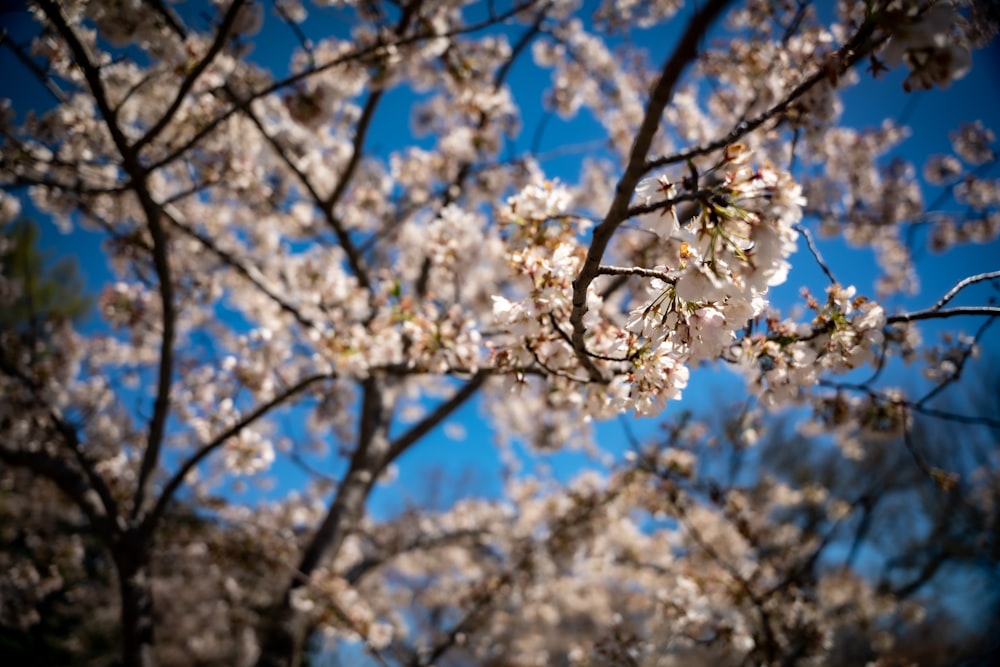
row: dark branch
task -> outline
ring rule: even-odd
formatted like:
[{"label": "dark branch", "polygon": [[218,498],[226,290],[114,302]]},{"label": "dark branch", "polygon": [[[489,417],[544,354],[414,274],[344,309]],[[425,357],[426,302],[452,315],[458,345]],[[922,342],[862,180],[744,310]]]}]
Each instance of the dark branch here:
[{"label": "dark branch", "polygon": [[404,453],[412,446],[436,427],[476,393],[483,385],[487,377],[487,372],[479,372],[467,382],[447,400],[437,406],[434,411],[427,415],[403,434],[390,443],[388,456],[379,469],[379,473],[388,465]]},{"label": "dark branch", "polygon": [[993,317],[1000,316],[1000,307],[992,306],[974,306],[970,307],[958,307],[947,309],[940,309],[933,307],[929,309],[894,315],[885,318],[887,323],[912,322],[921,320],[940,319],[962,316],[984,316]]},{"label": "dark branch", "polygon": [[391,44],[377,43],[359,48],[316,67],[289,76],[239,100],[230,108],[205,125],[186,142],[159,160],[150,167],[150,171],[158,169],[176,160],[214,132],[217,127],[237,113],[244,111],[255,100],[296,84],[313,76],[347,63],[363,59],[391,45],[399,47],[425,40],[471,33],[484,29],[513,17],[538,3],[539,0],[528,0],[492,18],[442,33],[437,33],[431,30],[418,33],[402,38]]},{"label": "dark branch", "polygon": [[216,56],[225,45],[238,14],[246,0],[233,0],[224,16],[214,40],[202,59],[192,67],[188,74],[181,83],[172,102],[163,115],[133,146],[133,150],[137,153],[157,138],[160,134],[169,124],[200,76],[210,65]]},{"label": "dark branch", "polygon": [[672,55],[667,61],[649,99],[643,120],[633,142],[625,172],[617,184],[614,199],[603,221],[595,228],[583,267],[573,284],[573,308],[570,319],[573,330],[572,335],[573,347],[581,364],[593,380],[601,381],[604,376],[586,353],[584,316],[587,311],[587,294],[590,285],[597,275],[605,251],[615,231],[628,216],[630,199],[639,180],[647,170],[646,157],[660,123],[664,109],[671,99],[675,88],[685,70],[697,58],[699,43],[730,0],[709,0],[692,18]]},{"label": "dark branch", "polygon": [[[784,100],[752,119],[738,124],[726,135],[714,141],[671,155],[651,160],[646,163],[644,173],[661,167],[673,164],[684,163],[694,158],[714,152],[734,143],[770,120],[779,116],[789,110],[799,98],[820,82],[830,77],[831,69],[821,68],[791,91]],[[872,41],[871,38],[876,26],[873,22],[869,21],[862,25],[857,33],[833,55],[830,62],[834,72],[845,71],[860,61],[887,37]]]},{"label": "dark branch", "polygon": [[1000,279],[1000,271],[991,271],[968,277],[960,281],[939,300],[930,310],[938,310],[942,308],[960,292],[965,288],[973,284],[988,280]]},{"label": "dark branch", "polygon": [[238,436],[240,432],[302,392],[309,387],[322,380],[331,378],[330,374],[317,374],[305,378],[256,408],[230,427],[205,444],[177,470],[164,487],[154,507],[146,517],[143,523],[143,528],[147,534],[152,532],[164,514],[169,504],[183,483],[187,475],[214,451],[223,445],[228,439]]}]

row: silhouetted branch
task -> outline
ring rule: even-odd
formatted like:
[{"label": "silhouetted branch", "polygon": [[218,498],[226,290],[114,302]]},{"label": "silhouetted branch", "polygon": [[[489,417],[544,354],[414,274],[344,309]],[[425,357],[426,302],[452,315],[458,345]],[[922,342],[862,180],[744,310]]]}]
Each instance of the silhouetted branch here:
[{"label": "silhouetted branch", "polygon": [[635,136],[625,170],[616,187],[614,199],[603,221],[594,228],[584,263],[573,283],[572,313],[570,317],[573,347],[580,362],[594,381],[602,381],[604,376],[586,353],[584,316],[587,311],[587,294],[590,285],[597,275],[605,251],[615,231],[628,216],[630,199],[642,175],[647,171],[646,157],[660,123],[664,109],[673,97],[673,92],[683,73],[697,57],[700,41],[730,0],[709,0],[693,16],[671,56],[666,62],[650,96],[641,125]]},{"label": "silhouetted branch", "polygon": [[144,530],[148,533],[153,531],[188,474],[194,469],[207,457],[231,438],[238,436],[243,430],[319,381],[333,377],[329,374],[317,374],[304,378],[254,409],[210,441],[201,446],[195,454],[186,460],[166,483],[155,505],[143,521]]}]

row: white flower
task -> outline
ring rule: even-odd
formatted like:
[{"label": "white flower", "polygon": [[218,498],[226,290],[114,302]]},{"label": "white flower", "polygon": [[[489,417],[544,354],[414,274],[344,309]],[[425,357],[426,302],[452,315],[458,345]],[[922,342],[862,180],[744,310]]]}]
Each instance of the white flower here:
[{"label": "white flower", "polygon": [[641,180],[635,187],[634,192],[638,199],[645,205],[649,205],[655,199],[660,201],[672,198],[676,195],[676,188],[665,176],[661,176],[654,178],[646,178]]},{"label": "white flower", "polygon": [[723,283],[710,267],[700,262],[690,262],[677,279],[676,288],[677,297],[689,302],[711,302],[720,300],[726,295]]},{"label": "white flower", "polygon": [[378,650],[384,649],[391,643],[394,633],[392,625],[382,622],[376,622],[369,628],[368,633],[367,640],[369,644],[373,649]]},{"label": "white flower", "polygon": [[274,461],[275,453],[271,441],[250,428],[244,428],[239,435],[226,441],[223,458],[224,463],[227,469],[238,474],[250,475],[262,472],[268,469]]},{"label": "white flower", "polygon": [[498,322],[503,323],[509,323],[517,319],[516,314],[520,309],[520,304],[515,304],[504,297],[499,295],[492,295],[493,307],[493,313]]},{"label": "white flower", "polygon": [[21,205],[19,199],[3,191],[0,191],[0,226],[10,223],[17,218],[21,210]]},{"label": "white flower", "polygon": [[691,356],[696,359],[710,359],[716,357],[732,340],[734,335],[732,330],[728,327],[724,315],[717,309],[710,307],[703,307],[695,311],[689,319]]},{"label": "white flower", "polygon": [[975,165],[983,164],[993,159],[994,153],[991,145],[995,138],[993,131],[985,127],[981,121],[976,121],[969,123],[964,123],[957,131],[950,134],[950,139],[955,150],[961,158],[970,164]]},{"label": "white flower", "polygon": [[924,168],[924,176],[927,181],[934,185],[942,185],[956,178],[962,171],[962,166],[958,159],[950,155],[933,155],[926,162]]}]

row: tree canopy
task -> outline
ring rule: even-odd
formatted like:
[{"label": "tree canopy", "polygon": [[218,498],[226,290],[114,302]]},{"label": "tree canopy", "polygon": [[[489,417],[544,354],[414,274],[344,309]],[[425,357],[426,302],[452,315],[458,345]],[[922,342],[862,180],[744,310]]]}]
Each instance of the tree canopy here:
[{"label": "tree canopy", "polygon": [[[115,665],[296,665],[326,659],[381,665],[881,665],[991,659],[996,626],[963,616],[963,584],[976,581],[984,619],[997,611],[1000,455],[992,357],[1000,202],[992,108],[943,126],[976,102],[962,88],[996,52],[997,4],[988,0],[691,1],[225,0],[35,0],[4,16],[3,60],[26,84],[0,101],[0,556],[0,650],[7,659]],[[400,472],[411,457],[453,437],[460,426],[470,435],[439,450],[442,464],[460,447],[499,453],[498,487],[389,511],[374,505],[382,489],[441,493]],[[101,278],[92,322],[72,264],[47,264],[22,211],[71,241],[100,238],[100,256],[80,254],[82,269]],[[571,450],[590,457],[571,475],[547,471],[549,454]],[[910,100],[931,100],[933,122],[914,122]],[[722,390],[697,394],[697,377],[723,374]]]}]

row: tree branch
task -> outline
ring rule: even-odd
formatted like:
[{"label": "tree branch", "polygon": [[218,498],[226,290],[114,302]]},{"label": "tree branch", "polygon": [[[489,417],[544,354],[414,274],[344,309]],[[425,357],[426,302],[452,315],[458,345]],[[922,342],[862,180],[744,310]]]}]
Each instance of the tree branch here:
[{"label": "tree branch", "polygon": [[376,479],[376,470],[387,453],[385,400],[378,380],[370,376],[364,380],[359,420],[358,441],[347,471],[323,520],[304,548],[295,575],[286,587],[274,610],[262,642],[258,667],[277,667],[289,664],[297,652],[304,631],[303,620],[292,604],[292,598],[296,590],[308,584],[311,575],[326,554],[336,554],[347,535],[347,527],[359,518]]},{"label": "tree branch", "polygon": [[911,322],[923,320],[940,319],[962,316],[986,316],[993,317],[1000,316],[1000,307],[994,306],[972,306],[970,307],[958,307],[947,309],[939,309],[935,307],[923,310],[889,316],[885,319],[888,324],[903,322]]},{"label": "tree branch", "polygon": [[28,469],[42,477],[50,480],[85,514],[96,532],[107,545],[111,546],[116,538],[115,523],[105,509],[92,492],[92,487],[81,472],[73,468],[66,462],[38,451],[34,452],[15,449],[0,445],[0,460],[13,467],[20,467]]},{"label": "tree branch", "polygon": [[186,31],[180,19],[172,9],[166,6],[162,0],[145,0],[143,1],[152,6],[161,16],[169,28],[182,40],[186,39],[187,35]]},{"label": "tree branch", "polygon": [[206,124],[187,141],[149,167],[150,171],[158,169],[174,161],[186,153],[208,136],[221,124],[237,113],[246,109],[254,101],[328,70],[373,54],[389,46],[403,46],[429,39],[452,37],[479,31],[513,17],[534,5],[540,0],[528,0],[496,16],[489,19],[441,33],[430,31],[417,33],[398,40],[390,44],[378,43],[359,48],[316,67],[299,72],[267,86],[239,100],[230,108]]},{"label": "tree branch", "polygon": [[939,310],[962,291],[965,288],[976,283],[988,280],[1000,279],[1000,271],[994,271],[992,272],[987,272],[968,277],[960,281],[950,290],[936,303],[929,310]]},{"label": "tree branch", "polygon": [[[668,156],[653,159],[646,163],[644,173],[672,164],[684,163],[692,159],[721,149],[737,141],[770,120],[789,110],[796,100],[821,81],[830,77],[831,69],[821,68],[791,91],[784,100],[750,120],[739,123],[726,135],[714,141]],[[888,39],[887,35],[868,43],[876,27],[873,21],[866,21],[854,36],[838,50],[830,60],[831,66],[837,72],[845,71],[867,56],[872,49]]]},{"label": "tree branch", "polygon": [[381,474],[385,467],[395,460],[452,414],[456,410],[473,396],[483,385],[488,375],[485,371],[480,371],[469,380],[447,400],[439,404],[436,408],[408,430],[390,443],[388,455],[383,463],[378,469],[377,474]]},{"label": "tree branch", "polygon": [[[180,84],[173,100],[163,115],[133,146],[133,150],[138,154],[146,146],[156,139],[169,124],[183,103],[185,98],[201,75],[211,64],[216,56],[225,45],[238,14],[247,0],[232,0],[220,25],[215,38],[202,59],[195,64]],[[164,6],[162,13],[166,18],[170,16]]]},{"label": "tree branch", "polygon": [[214,451],[223,445],[228,439],[238,436],[241,431],[317,382],[334,377],[329,374],[318,374],[306,377],[266,402],[260,405],[234,424],[204,445],[192,456],[184,462],[165,485],[156,503],[143,522],[143,529],[147,534],[152,532],[164,514],[169,504],[183,483],[186,476]]},{"label": "tree branch", "polygon": [[664,282],[671,283],[675,280],[675,277],[666,272],[639,267],[623,267],[608,265],[600,265],[597,270],[597,275],[631,276],[633,275],[658,279]]},{"label": "tree branch", "polygon": [[116,115],[109,103],[99,72],[90,60],[86,49],[62,15],[60,7],[51,0],[40,0],[40,4],[47,17],[66,42],[90,89],[104,122],[123,161],[123,166],[130,179],[130,184],[147,219],[147,224],[153,243],[153,262],[158,279],[162,318],[162,332],[156,397],[148,432],[147,445],[140,468],[132,510],[133,518],[138,517],[143,508],[147,484],[158,463],[170,406],[170,395],[176,320],[170,265],[167,252],[168,240],[160,219],[161,211],[149,192],[146,182],[147,174],[139,162],[137,154],[118,125]]},{"label": "tree branch", "polygon": [[601,260],[614,232],[627,217],[630,199],[642,175],[647,171],[646,157],[660,123],[664,109],[671,99],[675,88],[685,70],[697,57],[699,43],[730,0],[709,0],[692,18],[671,57],[667,60],[651,94],[642,122],[633,142],[625,172],[617,184],[614,199],[604,219],[594,230],[584,263],[573,283],[573,306],[571,317],[573,347],[581,364],[595,381],[602,381],[604,376],[586,353],[584,316],[587,311],[587,295],[590,284],[598,274]]}]

